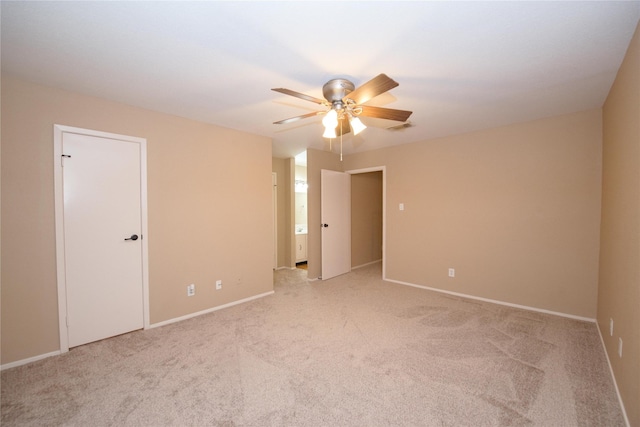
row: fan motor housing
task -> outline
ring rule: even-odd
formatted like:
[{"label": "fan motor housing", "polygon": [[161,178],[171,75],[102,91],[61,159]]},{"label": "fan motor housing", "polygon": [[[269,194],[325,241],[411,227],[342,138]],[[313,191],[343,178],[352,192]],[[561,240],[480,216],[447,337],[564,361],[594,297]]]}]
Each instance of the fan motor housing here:
[{"label": "fan motor housing", "polygon": [[355,89],[354,85],[351,81],[344,79],[339,78],[337,79],[333,79],[323,85],[323,94],[326,100],[332,103],[340,101]]}]

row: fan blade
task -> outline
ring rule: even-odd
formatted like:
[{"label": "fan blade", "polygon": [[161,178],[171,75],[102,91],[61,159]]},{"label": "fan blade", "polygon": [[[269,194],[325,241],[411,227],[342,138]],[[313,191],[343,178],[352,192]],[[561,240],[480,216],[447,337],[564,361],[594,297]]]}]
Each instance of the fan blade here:
[{"label": "fan blade", "polygon": [[315,112],[309,113],[303,115],[297,116],[275,122],[272,124],[284,124],[296,121],[302,119],[307,118],[326,113],[325,111],[319,111]]},{"label": "fan blade", "polygon": [[399,85],[398,83],[384,74],[380,74],[374,78],[357,88],[345,97],[351,99],[357,104],[362,104],[379,95]]},{"label": "fan blade", "polygon": [[298,92],[294,91],[284,88],[272,88],[271,90],[281,93],[299,98],[316,103],[321,105],[326,104],[326,101],[321,99],[317,98]]},{"label": "fan blade", "polygon": [[360,116],[400,121],[405,122],[411,115],[413,111],[400,110],[396,109],[392,109],[370,106],[362,105],[358,107],[363,111],[358,115]]},{"label": "fan blade", "polygon": [[343,118],[339,120],[338,126],[336,128],[336,136],[340,136],[348,133],[351,132],[351,127],[349,121],[347,117],[343,117]]}]

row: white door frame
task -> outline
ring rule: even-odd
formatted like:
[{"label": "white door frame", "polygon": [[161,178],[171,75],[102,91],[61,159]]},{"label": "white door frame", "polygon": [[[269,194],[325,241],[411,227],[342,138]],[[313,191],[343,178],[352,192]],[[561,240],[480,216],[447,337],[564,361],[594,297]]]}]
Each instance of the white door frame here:
[{"label": "white door frame", "polygon": [[380,166],[378,167],[374,167],[345,171],[350,175],[373,172],[382,171],[382,279],[386,281],[386,166]]},{"label": "white door frame", "polygon": [[146,139],[55,124],[54,129],[54,178],[55,210],[56,246],[58,304],[60,347],[60,353],[69,352],[69,346],[67,320],[67,304],[66,285],[64,229],[64,212],[62,156],[62,145],[63,133],[71,133],[126,141],[140,144],[141,195],[142,257],[143,299],[143,308],[144,330],[150,327],[149,302],[148,236],[147,219],[147,166]]},{"label": "white door frame", "polygon": [[273,248],[274,252],[273,261],[273,268],[275,271],[278,267],[278,245],[277,210],[277,173],[272,171],[272,197],[273,227]]}]

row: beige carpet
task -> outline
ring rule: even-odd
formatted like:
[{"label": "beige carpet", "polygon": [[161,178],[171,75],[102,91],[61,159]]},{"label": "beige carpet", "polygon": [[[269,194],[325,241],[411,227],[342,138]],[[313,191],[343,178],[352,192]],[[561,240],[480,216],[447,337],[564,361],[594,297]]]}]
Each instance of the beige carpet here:
[{"label": "beige carpet", "polygon": [[100,426],[104,425],[297,426],[623,426],[624,422],[595,324],[459,298],[381,281],[379,263],[328,281],[307,282],[304,269],[275,271],[276,295],[161,328],[136,332],[73,349],[67,354],[4,371],[1,375],[1,420],[3,426],[54,425]]}]

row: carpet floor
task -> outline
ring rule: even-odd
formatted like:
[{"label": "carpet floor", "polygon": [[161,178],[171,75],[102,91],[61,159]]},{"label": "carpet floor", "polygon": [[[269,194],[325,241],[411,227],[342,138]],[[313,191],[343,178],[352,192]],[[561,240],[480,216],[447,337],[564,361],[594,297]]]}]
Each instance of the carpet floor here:
[{"label": "carpet floor", "polygon": [[6,426],[55,425],[100,426],[474,426],[621,426],[625,424],[595,324],[457,297],[382,281],[379,263],[327,281],[307,282],[304,269],[274,271],[275,295],[163,327],[127,334],[76,348],[64,354],[1,372],[1,425]]}]

